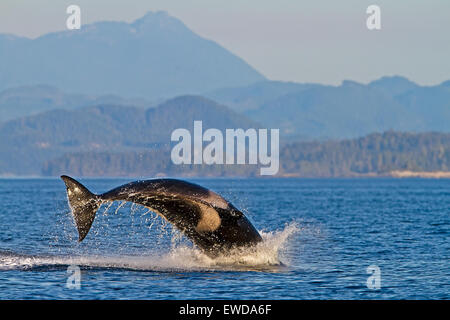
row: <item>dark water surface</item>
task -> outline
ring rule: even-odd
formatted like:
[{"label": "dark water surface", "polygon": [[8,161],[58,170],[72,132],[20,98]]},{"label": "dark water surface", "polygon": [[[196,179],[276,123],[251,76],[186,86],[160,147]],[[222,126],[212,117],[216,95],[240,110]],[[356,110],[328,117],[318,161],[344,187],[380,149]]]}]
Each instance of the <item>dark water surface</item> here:
[{"label": "dark water surface", "polygon": [[[336,179],[332,180],[290,179],[198,179],[190,180],[215,190],[245,212],[266,239],[256,252],[241,253],[234,256],[212,260],[198,252],[187,240],[144,208],[128,204],[100,209],[89,234],[82,243],[77,243],[77,235],[67,203],[64,184],[60,179],[0,179],[0,299],[284,299],[450,299],[450,180],[416,179]],[[121,179],[83,179],[83,183],[94,192],[103,192],[129,181]],[[375,290],[367,288],[367,268],[373,264],[381,270],[381,289]],[[69,266],[80,268],[80,289],[69,289],[67,284],[73,274]]]}]

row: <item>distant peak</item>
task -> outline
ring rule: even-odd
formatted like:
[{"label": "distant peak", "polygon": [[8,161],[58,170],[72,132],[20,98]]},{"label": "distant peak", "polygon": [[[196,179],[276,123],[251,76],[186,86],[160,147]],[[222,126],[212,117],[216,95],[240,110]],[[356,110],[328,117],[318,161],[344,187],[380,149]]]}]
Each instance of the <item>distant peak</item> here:
[{"label": "distant peak", "polygon": [[186,28],[186,26],[178,19],[169,15],[167,11],[148,11],[145,15],[138,19],[134,21],[131,25],[135,28],[139,29],[156,28],[167,28],[165,29],[173,28],[171,29],[180,28]]},{"label": "distant peak", "polygon": [[213,104],[217,104],[218,103],[208,98],[204,97],[200,95],[190,94],[184,94],[186,95],[182,95],[171,98],[165,101],[164,103],[177,103],[182,102],[186,104],[193,104],[201,102]]},{"label": "distant peak", "polygon": [[135,22],[140,21],[150,20],[157,19],[166,19],[170,17],[167,11],[148,11],[145,15],[135,21]]},{"label": "distant peak", "polygon": [[373,81],[368,84],[371,85],[388,84],[392,85],[393,84],[405,84],[412,85],[416,86],[416,84],[405,77],[396,75],[392,76],[384,76],[379,79]]},{"label": "distant peak", "polygon": [[364,86],[364,85],[355,81],[349,80],[343,80],[341,86]]}]

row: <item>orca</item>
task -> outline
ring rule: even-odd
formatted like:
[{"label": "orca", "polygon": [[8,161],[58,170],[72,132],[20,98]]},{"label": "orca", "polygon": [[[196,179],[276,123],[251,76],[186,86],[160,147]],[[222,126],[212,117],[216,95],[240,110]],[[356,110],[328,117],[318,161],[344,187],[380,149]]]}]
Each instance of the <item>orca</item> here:
[{"label": "orca", "polygon": [[178,179],[156,179],[135,181],[120,186],[102,194],[93,194],[79,182],[68,176],[64,175],[60,177],[65,183],[69,203],[79,235],[78,241],[81,242],[87,235],[95,218],[96,213],[102,204],[117,201],[125,201],[135,203],[147,207],[173,225],[209,256],[214,256],[237,247],[248,247],[253,246],[262,241],[262,237],[245,215],[232,204],[216,193],[199,185]]}]

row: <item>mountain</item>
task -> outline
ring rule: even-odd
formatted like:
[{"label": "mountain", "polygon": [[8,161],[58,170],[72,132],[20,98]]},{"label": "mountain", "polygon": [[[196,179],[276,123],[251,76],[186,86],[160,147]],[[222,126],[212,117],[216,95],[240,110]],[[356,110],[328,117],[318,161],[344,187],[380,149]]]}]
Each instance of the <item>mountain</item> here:
[{"label": "mountain", "polygon": [[[384,176],[401,176],[419,174],[431,176],[431,173],[448,177],[450,169],[450,134],[438,133],[425,133],[415,134],[389,131],[381,134],[375,133],[360,138],[319,142],[297,142],[283,146],[280,151],[280,166],[279,176],[296,177],[351,177]],[[164,147],[160,150],[143,150],[139,152],[81,152],[66,154],[48,161],[44,164],[42,174],[48,176],[57,176],[63,173],[78,176],[123,176],[144,177],[167,176],[259,176],[258,165],[175,165],[169,160],[170,150]]]},{"label": "mountain", "polygon": [[414,90],[420,87],[420,86],[409,80],[403,77],[397,76],[386,76],[374,81],[373,81],[368,84],[369,87],[376,89],[390,96],[394,96],[405,93],[409,91]]},{"label": "mountain", "polygon": [[0,90],[13,87],[28,85],[45,84],[57,87],[64,91],[93,95],[114,94],[126,97],[143,97],[147,99],[167,98],[183,94],[194,94],[226,87],[242,86],[265,79],[262,75],[241,59],[214,42],[203,38],[194,33],[179,20],[163,12],[150,12],[132,23],[118,22],[100,22],[82,26],[81,30],[70,30],[47,34],[35,39],[31,39],[7,35],[0,35]]},{"label": "mountain", "polygon": [[260,108],[244,112],[247,116],[266,125],[273,127],[278,126],[284,135],[295,135],[308,136],[312,138],[351,138],[361,136],[373,132],[378,132],[391,129],[400,130],[406,130],[416,120],[407,111],[406,107],[392,97],[379,90],[351,81],[345,81],[339,86],[317,86],[300,91],[289,93],[264,103]]},{"label": "mountain", "polygon": [[204,96],[226,105],[238,112],[243,112],[257,109],[267,102],[288,94],[295,92],[300,92],[307,89],[319,86],[315,84],[305,84],[292,82],[272,81],[267,80],[251,84],[246,86],[238,87],[223,88],[203,93]]},{"label": "mountain", "polygon": [[170,145],[170,139],[172,131],[178,128],[185,128],[193,132],[193,120],[203,120],[203,129],[210,128],[216,128],[222,130],[226,128],[255,128],[259,125],[225,107],[203,97],[195,96],[182,96],[167,101],[154,108],[146,109],[128,106],[108,105],[103,105],[72,110],[52,110],[31,116],[13,120],[0,124],[0,175],[39,175],[44,162],[66,153],[84,151],[112,151],[117,152],[155,149]]},{"label": "mountain", "polygon": [[[228,107],[265,127],[281,129],[282,143],[288,143],[298,140],[354,138],[373,132],[382,132],[388,130],[419,132],[435,131],[448,132],[450,119],[450,81],[434,86],[420,86],[403,77],[396,76],[381,78],[366,85],[352,81],[344,81],[340,86],[273,81],[261,81],[247,86],[223,88],[211,91],[204,95]],[[76,94],[69,94],[50,86],[39,85],[7,89],[0,93],[0,122],[48,110],[59,109],[71,110],[85,106],[100,105],[113,105],[136,106],[144,108],[157,104],[143,99],[127,99],[112,95],[106,96],[95,96]],[[167,112],[171,112],[170,103],[160,105],[169,108]],[[177,122],[177,116],[172,121]]]},{"label": "mountain", "polygon": [[281,132],[285,139],[300,138],[304,140],[333,138],[334,139],[359,137],[374,132],[382,132],[388,130],[420,132],[435,131],[449,132],[450,126],[450,81],[434,86],[420,86],[402,77],[394,76],[381,78],[366,85],[352,81],[344,81],[338,86],[331,86],[316,84],[306,84],[272,81],[265,81],[242,87],[221,89],[205,94],[217,101],[228,105],[235,110],[264,125],[273,128],[280,128]]},{"label": "mountain", "polygon": [[279,128],[285,140],[302,139],[300,140],[353,138],[362,136],[373,132],[381,132],[389,130],[420,132],[435,131],[448,132],[450,128],[450,81],[434,86],[421,86],[403,77],[397,76],[387,76],[366,84],[347,80],[336,86],[316,84],[273,81],[264,81],[240,87],[224,88],[205,93],[204,95],[221,103],[228,105],[234,110],[268,127]]},{"label": "mountain", "polygon": [[440,85],[427,87],[420,87],[406,92],[395,97],[398,102],[405,106],[409,113],[414,114],[417,118],[415,131],[424,131],[431,130],[448,132],[450,129],[450,82],[445,82]]},{"label": "mountain", "polygon": [[0,92],[0,122],[2,122],[39,113],[45,111],[56,109],[65,109],[69,110],[86,106],[103,104],[132,105],[142,107],[149,107],[151,103],[143,99],[125,99],[115,95],[92,96],[77,94],[69,94],[62,91],[55,87],[44,85],[37,85],[33,86],[27,86],[11,88]]}]

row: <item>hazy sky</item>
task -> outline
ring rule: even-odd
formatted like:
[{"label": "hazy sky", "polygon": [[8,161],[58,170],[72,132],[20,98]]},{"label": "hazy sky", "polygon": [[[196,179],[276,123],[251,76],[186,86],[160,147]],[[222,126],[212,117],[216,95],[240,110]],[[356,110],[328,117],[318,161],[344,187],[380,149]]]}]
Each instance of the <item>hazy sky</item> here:
[{"label": "hazy sky", "polygon": [[[242,58],[270,79],[301,82],[313,82],[337,84],[346,78],[365,83],[385,75],[403,75],[420,84],[432,85],[450,79],[450,0],[339,0],[269,0],[75,0],[0,0],[0,33],[10,33],[34,38],[50,31],[64,30],[67,17],[66,9],[69,4],[78,4],[81,8],[82,23],[86,24],[101,20],[120,20],[130,22],[150,11],[165,10],[171,15],[181,19],[187,26],[200,35],[215,41]],[[373,3],[381,7],[381,31],[369,31],[366,26],[366,8]]]}]

